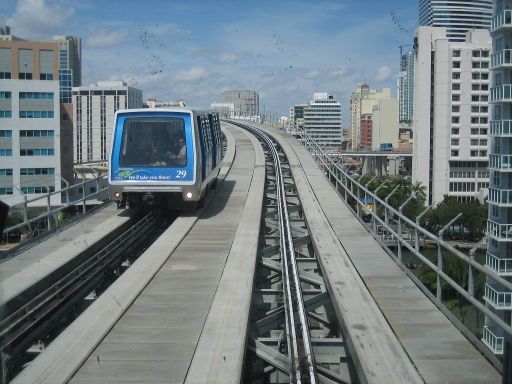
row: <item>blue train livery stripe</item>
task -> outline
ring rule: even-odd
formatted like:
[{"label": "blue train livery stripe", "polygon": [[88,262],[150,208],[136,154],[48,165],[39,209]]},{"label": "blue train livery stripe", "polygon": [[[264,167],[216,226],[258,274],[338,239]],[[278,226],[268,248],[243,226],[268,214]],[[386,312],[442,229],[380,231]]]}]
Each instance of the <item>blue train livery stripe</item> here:
[{"label": "blue train livery stripe", "polygon": [[[175,184],[182,184],[187,185],[195,183],[195,143],[191,121],[191,116],[189,113],[169,112],[155,113],[133,112],[132,113],[118,114],[115,129],[113,141],[113,148],[111,156],[111,166],[110,177],[113,184],[131,184],[135,185],[144,184],[168,184],[170,180]],[[134,166],[126,167],[119,164],[119,155],[122,143],[122,137],[125,120],[128,118],[146,118],[163,118],[168,117],[181,118],[184,120],[185,134],[185,139],[187,147],[186,157],[188,163],[183,167],[152,167]]]}]

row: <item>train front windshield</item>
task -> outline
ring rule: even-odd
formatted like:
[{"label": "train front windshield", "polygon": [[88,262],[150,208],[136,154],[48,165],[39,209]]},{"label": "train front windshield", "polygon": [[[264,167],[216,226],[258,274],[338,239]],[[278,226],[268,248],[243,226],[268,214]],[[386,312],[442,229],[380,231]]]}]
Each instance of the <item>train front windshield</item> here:
[{"label": "train front windshield", "polygon": [[184,120],[180,118],[127,118],[124,123],[120,157],[119,160],[121,166],[166,167],[185,167],[187,163],[187,158],[186,154],[187,148],[186,144]]}]

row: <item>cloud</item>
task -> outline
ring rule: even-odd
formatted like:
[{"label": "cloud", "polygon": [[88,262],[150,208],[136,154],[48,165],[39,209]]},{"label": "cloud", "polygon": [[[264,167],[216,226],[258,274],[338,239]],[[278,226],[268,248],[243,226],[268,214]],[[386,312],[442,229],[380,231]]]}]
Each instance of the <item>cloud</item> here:
[{"label": "cloud", "polygon": [[375,81],[383,81],[387,80],[391,77],[392,71],[392,69],[386,66],[381,66],[378,70],[376,75],[375,77]]},{"label": "cloud", "polygon": [[23,38],[31,39],[32,38],[48,38],[48,35],[60,32],[62,28],[70,24],[71,19],[75,13],[73,8],[64,7],[57,4],[47,5],[44,0],[19,0],[14,13],[10,18],[7,18],[7,24],[12,26],[12,33]]},{"label": "cloud", "polygon": [[174,74],[172,77],[173,80],[176,81],[190,82],[200,80],[209,77],[209,73],[204,67],[196,66],[189,69],[180,71]]},{"label": "cloud", "polygon": [[238,61],[240,57],[238,54],[232,53],[221,53],[219,56],[219,62],[222,63],[233,63]]},{"label": "cloud", "polygon": [[112,47],[120,44],[125,41],[128,35],[128,30],[111,30],[101,29],[93,32],[86,42],[86,45],[92,48],[99,48]]},{"label": "cloud", "polygon": [[334,70],[331,71],[330,76],[335,77],[342,77],[346,75],[348,71],[347,72],[347,67],[343,65],[337,65]]},{"label": "cloud", "polygon": [[321,74],[321,72],[317,70],[311,70],[307,72],[306,72],[304,76],[306,78],[316,78],[320,76]]}]

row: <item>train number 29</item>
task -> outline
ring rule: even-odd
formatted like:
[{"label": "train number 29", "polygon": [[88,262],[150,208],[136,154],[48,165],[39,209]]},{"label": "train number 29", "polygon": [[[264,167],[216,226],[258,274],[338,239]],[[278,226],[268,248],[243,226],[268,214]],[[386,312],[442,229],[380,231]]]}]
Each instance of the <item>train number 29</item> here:
[{"label": "train number 29", "polygon": [[185,178],[187,174],[187,171],[185,170],[178,170],[176,176],[177,179]]}]

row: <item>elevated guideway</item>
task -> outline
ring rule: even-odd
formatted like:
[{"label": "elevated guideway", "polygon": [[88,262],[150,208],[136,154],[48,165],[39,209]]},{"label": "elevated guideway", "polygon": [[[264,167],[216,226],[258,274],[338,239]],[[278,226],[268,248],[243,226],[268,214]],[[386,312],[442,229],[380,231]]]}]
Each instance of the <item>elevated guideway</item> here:
[{"label": "elevated guideway", "polygon": [[[282,146],[295,155],[295,161],[292,165],[292,173],[304,176],[304,183],[298,183],[299,189],[311,192],[320,205],[323,214],[356,272],[362,279],[367,289],[415,366],[426,383],[501,383],[501,376],[493,367],[420,290],[388,255],[357,219],[337,194],[306,148],[293,137],[284,132],[272,129],[260,124],[250,123],[271,133]],[[328,261],[329,265],[324,265],[327,274],[336,274],[336,257],[331,256]],[[349,329],[349,334],[358,334],[358,325],[354,323],[353,329]],[[339,288],[342,297],[344,288],[342,282]],[[360,337],[365,337],[361,332]]]}]

